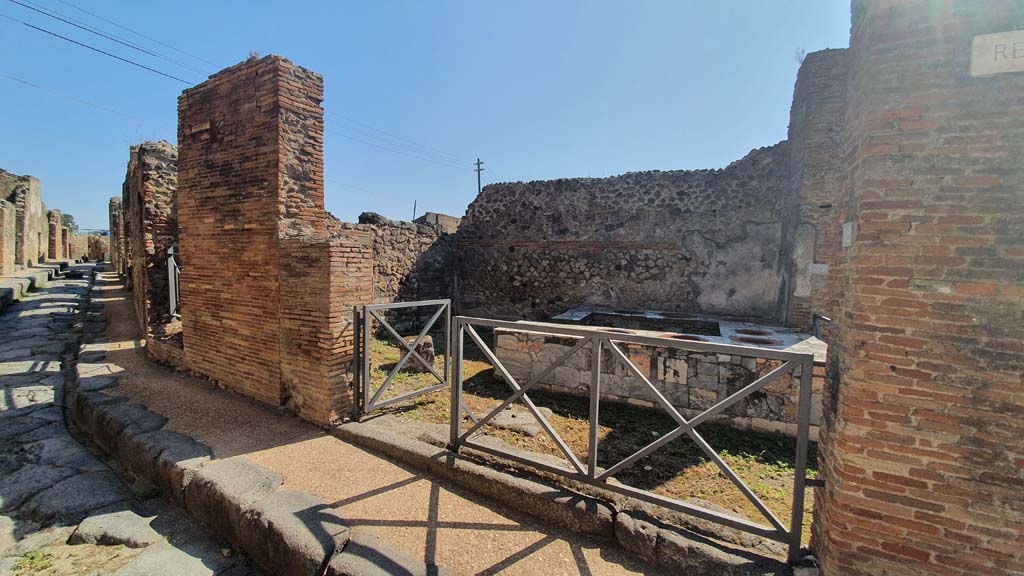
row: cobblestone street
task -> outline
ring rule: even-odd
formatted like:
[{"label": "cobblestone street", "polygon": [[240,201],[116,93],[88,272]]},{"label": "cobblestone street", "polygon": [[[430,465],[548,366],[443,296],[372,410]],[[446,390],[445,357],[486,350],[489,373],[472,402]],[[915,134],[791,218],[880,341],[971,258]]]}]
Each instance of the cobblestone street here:
[{"label": "cobblestone street", "polygon": [[96,574],[137,575],[176,574],[187,575],[256,574],[219,543],[177,511],[143,489],[130,487],[115,470],[75,438],[67,426],[62,396],[81,333],[81,310],[94,267],[86,265],[74,268],[84,273],[84,279],[60,278],[9,307],[0,317],[0,546],[0,574]]}]

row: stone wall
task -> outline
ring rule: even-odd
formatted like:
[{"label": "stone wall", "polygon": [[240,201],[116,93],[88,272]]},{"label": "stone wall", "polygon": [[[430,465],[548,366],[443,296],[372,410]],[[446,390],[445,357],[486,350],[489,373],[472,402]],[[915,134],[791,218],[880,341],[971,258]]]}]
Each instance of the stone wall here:
[{"label": "stone wall", "polygon": [[969,76],[972,39],[977,35],[1020,29],[1024,22],[1024,4],[1013,0],[868,2],[854,1],[844,145],[845,171],[836,199],[843,242],[834,264],[837,311],[828,367],[837,384],[826,396],[826,419],[820,451],[826,485],[817,495],[815,541],[826,575],[945,575],[1014,574],[1024,572],[1024,443],[1024,348],[1024,165],[1020,162],[1024,145],[1024,75],[1008,73],[979,78]]},{"label": "stone wall", "polygon": [[583,178],[488,185],[469,207],[458,232],[458,279],[462,313],[489,317],[542,319],[580,305],[692,312],[777,320],[783,315],[785,278],[789,265],[782,251],[784,197],[787,190],[789,151],[785,142],[753,151],[744,158],[720,170],[636,172],[609,178]]},{"label": "stone wall", "polygon": [[90,260],[95,261],[104,261],[109,258],[110,250],[109,235],[92,234],[88,236],[88,246],[87,255]]},{"label": "stone wall", "polygon": [[143,143],[130,148],[131,158],[128,165],[121,206],[125,228],[125,242],[131,247],[127,262],[137,319],[144,333],[151,332],[154,327],[163,325],[170,321],[167,263],[168,249],[178,244],[178,223],[176,203],[177,187],[177,149],[166,141]]},{"label": "stone wall", "polygon": [[352,305],[369,302],[372,292],[372,238],[358,230],[329,230],[323,203],[323,140],[322,77],[275,55],[240,63],[183,92],[179,100],[179,240],[184,269],[181,276],[182,325],[185,360],[189,368],[210,377],[229,388],[272,405],[288,405],[305,418],[325,425],[351,411]]},{"label": "stone wall", "polygon": [[71,259],[72,248],[72,241],[70,228],[66,227],[60,227],[61,241],[61,259]]},{"label": "stone wall", "polygon": [[359,218],[359,225],[343,225],[351,228],[365,230],[373,235],[374,286],[373,297],[374,303],[381,303],[450,298],[454,276],[454,235],[445,233],[440,225],[425,224],[390,220],[374,213],[362,213]]},{"label": "stone wall", "polygon": [[0,199],[5,199],[16,207],[16,214],[15,265],[29,267],[45,260],[48,236],[47,212],[42,200],[41,186],[39,180],[30,176],[18,176],[0,169]]},{"label": "stone wall", "polygon": [[429,225],[436,227],[442,232],[446,234],[452,234],[456,232],[461,223],[461,218],[439,213],[431,212],[426,212],[421,216],[414,219],[413,223]]},{"label": "stone wall", "polygon": [[15,270],[16,219],[16,207],[5,200],[0,199],[0,275],[12,274]]}]

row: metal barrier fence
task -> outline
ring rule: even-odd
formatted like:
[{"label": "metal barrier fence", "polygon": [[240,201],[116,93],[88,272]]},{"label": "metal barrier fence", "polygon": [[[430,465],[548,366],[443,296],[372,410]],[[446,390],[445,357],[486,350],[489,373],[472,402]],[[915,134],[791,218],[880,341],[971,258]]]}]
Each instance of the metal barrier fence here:
[{"label": "metal barrier fence", "polygon": [[[452,402],[450,441],[452,450],[468,447],[574,480],[787,544],[789,561],[799,560],[803,520],[813,366],[813,355],[769,349],[605,332],[597,330],[528,322],[511,322],[459,316],[455,318]],[[786,526],[739,477],[697,431],[696,427],[784,375],[792,373],[800,367],[795,466],[790,526]],[[717,353],[777,360],[784,363],[690,419],[685,418],[631,361],[618,344],[633,344],[703,353]],[[609,481],[614,475],[683,435],[688,436],[761,513],[770,525],[765,525],[644,490]],[[601,354],[606,349],[652,392],[658,404],[678,424],[675,429],[608,468],[598,468],[598,418],[601,402]],[[529,397],[528,392],[560,365],[587,347],[591,352],[589,395],[589,431],[587,463],[581,462]],[[473,327],[485,327],[554,335],[578,339],[575,345],[544,370],[521,385],[513,378]],[[564,468],[474,442],[472,436],[509,405],[521,400],[572,467]],[[514,393],[484,416],[472,419],[475,423],[463,432],[459,408],[462,404],[464,345],[467,334],[494,367],[494,372],[508,383]]]},{"label": "metal barrier fence", "polygon": [[176,318],[180,318],[179,308],[180,282],[180,275],[182,267],[176,263],[174,247],[169,247],[168,252],[167,264],[168,272],[169,306],[170,315]]},{"label": "metal barrier fence", "polygon": [[[360,410],[364,415],[374,410],[397,403],[409,400],[445,387],[449,385],[449,348],[451,325],[451,301],[446,299],[369,305],[355,308],[358,339],[357,348],[360,354],[359,371]],[[372,390],[371,365],[372,320],[375,320],[397,340],[398,345],[404,348],[404,353],[377,390]],[[417,307],[437,307],[437,309],[418,334],[411,344],[384,318],[383,313],[388,310],[405,309]],[[439,383],[385,400],[382,399],[386,391],[391,388],[395,378],[411,358],[418,362],[437,379]],[[442,316],[445,348],[443,372],[439,372],[416,351],[434,325]]]}]

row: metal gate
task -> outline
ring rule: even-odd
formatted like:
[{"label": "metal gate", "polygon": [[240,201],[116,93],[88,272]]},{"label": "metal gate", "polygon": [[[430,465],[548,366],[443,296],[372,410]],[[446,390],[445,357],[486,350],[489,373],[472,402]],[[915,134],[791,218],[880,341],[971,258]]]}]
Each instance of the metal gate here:
[{"label": "metal gate", "polygon": [[[360,414],[365,415],[373,411],[396,403],[403,402],[449,386],[449,360],[451,320],[451,301],[446,299],[369,305],[356,307],[355,312],[357,343],[357,374]],[[372,325],[375,319],[381,328],[392,336],[404,350],[401,357],[378,388],[373,390],[371,372],[371,345],[373,338]],[[412,308],[437,308],[412,342],[408,342],[385,318],[385,311]],[[418,362],[436,379],[437,383],[421,389],[385,399],[384,395],[394,384],[395,378],[410,360]],[[444,347],[443,368],[440,372],[416,351],[438,320],[442,321]]]}]

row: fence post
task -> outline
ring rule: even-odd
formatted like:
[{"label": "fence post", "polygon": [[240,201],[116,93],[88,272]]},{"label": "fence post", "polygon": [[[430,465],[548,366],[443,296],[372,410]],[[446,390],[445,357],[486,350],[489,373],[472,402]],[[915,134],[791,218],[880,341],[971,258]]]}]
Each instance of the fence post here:
[{"label": "fence post", "polygon": [[458,454],[459,448],[459,438],[461,434],[461,417],[463,373],[463,325],[457,316],[455,322],[455,329],[453,335],[454,343],[452,347],[454,351],[453,374],[449,384],[451,389],[450,444],[449,449]]},{"label": "fence post", "polygon": [[806,485],[806,473],[811,402],[812,398],[813,357],[809,356],[800,363],[801,372],[799,385],[798,428],[795,462],[795,469],[793,501],[788,548],[788,561],[793,564],[800,560],[804,505]]},{"label": "fence post", "polygon": [[170,316],[174,316],[177,309],[177,294],[176,263],[174,257],[174,246],[168,248],[167,266],[168,276],[169,304],[169,308]]},{"label": "fence post", "polygon": [[596,479],[597,467],[597,457],[599,422],[600,394],[600,384],[601,362],[602,342],[600,337],[594,335],[591,339],[591,350],[592,356],[590,366],[591,373],[589,422],[590,426],[588,448],[588,475],[591,480]]}]

